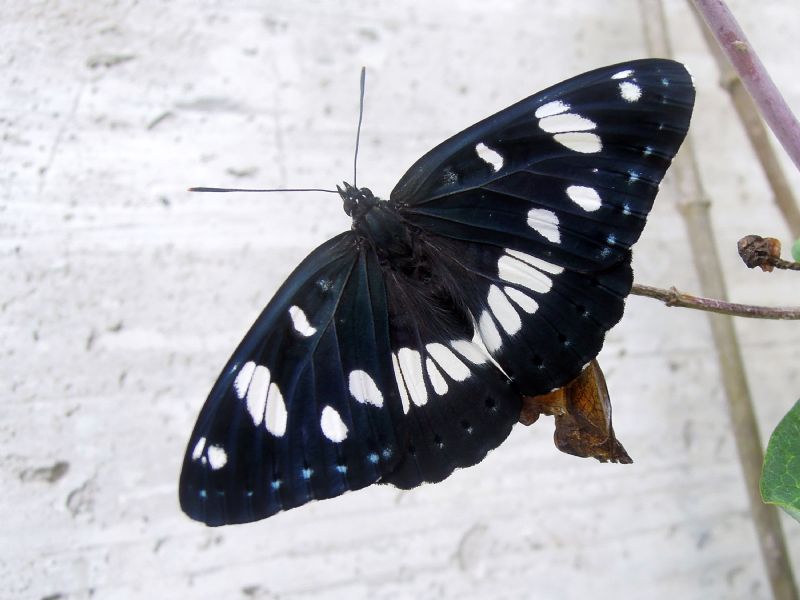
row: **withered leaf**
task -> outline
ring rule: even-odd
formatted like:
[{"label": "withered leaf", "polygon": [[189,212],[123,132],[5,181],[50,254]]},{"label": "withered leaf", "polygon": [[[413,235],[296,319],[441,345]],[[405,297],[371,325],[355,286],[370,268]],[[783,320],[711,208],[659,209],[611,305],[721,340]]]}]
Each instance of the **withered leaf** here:
[{"label": "withered leaf", "polygon": [[555,445],[560,451],[580,457],[593,457],[602,462],[616,462],[628,464],[633,462],[614,434],[611,415],[612,411],[605,379],[597,361],[593,360],[574,380],[565,386],[547,394],[523,398],[523,408],[519,419],[522,424],[529,425],[535,422],[541,414],[554,416],[556,428],[554,436]]},{"label": "withered leaf", "polygon": [[780,259],[781,249],[781,242],[775,238],[769,237],[765,238],[755,235],[749,235],[740,239],[737,244],[739,254],[746,266],[750,268],[760,267],[764,272],[771,272],[774,268],[774,261]]}]

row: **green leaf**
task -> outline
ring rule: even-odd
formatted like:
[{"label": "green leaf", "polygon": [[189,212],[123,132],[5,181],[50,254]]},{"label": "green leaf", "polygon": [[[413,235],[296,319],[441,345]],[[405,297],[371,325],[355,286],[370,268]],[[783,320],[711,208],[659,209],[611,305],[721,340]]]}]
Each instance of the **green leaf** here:
[{"label": "green leaf", "polygon": [[800,262],[800,239],[799,239],[794,242],[794,243],[791,250],[791,253],[794,261],[799,262]]},{"label": "green leaf", "polygon": [[760,484],[761,495],[764,502],[777,505],[795,519],[800,521],[800,399],[783,418],[772,433],[767,447]]}]

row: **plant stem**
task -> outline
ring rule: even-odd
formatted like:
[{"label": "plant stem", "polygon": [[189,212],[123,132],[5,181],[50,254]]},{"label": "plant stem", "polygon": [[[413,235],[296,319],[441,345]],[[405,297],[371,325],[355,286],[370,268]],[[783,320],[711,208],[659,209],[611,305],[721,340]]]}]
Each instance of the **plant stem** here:
[{"label": "plant stem", "polygon": [[782,320],[795,320],[800,319],[800,307],[767,307],[733,303],[715,299],[696,296],[682,292],[673,287],[665,289],[638,284],[634,284],[630,294],[657,299],[669,306],[689,308],[722,314],[741,317]]},{"label": "plant stem", "polygon": [[794,238],[800,238],[800,207],[778,159],[775,149],[769,138],[767,127],[759,116],[757,107],[732,65],[718,44],[710,29],[706,25],[696,6],[693,12],[701,29],[707,45],[717,64],[720,74],[720,85],[728,94],[762,168],[773,194],[775,203],[781,212]]},{"label": "plant stem", "polygon": [[800,170],[800,124],[796,119],[733,15],[723,0],[691,0],[703,18],[754,100],[761,114],[795,164]]}]

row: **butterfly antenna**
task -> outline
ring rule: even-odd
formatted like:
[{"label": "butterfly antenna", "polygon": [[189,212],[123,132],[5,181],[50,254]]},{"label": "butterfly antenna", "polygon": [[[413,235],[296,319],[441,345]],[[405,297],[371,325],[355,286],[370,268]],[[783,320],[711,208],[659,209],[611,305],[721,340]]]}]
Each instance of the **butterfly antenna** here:
[{"label": "butterfly antenna", "polygon": [[314,192],[339,193],[335,190],[316,188],[287,188],[265,189],[253,189],[231,188],[203,187],[192,187],[187,190],[193,192]]},{"label": "butterfly antenna", "polygon": [[[192,187],[187,190],[193,192],[213,192],[217,193],[236,192],[321,192],[340,194],[340,191],[318,188],[286,188],[264,189],[229,188],[209,187]],[[354,168],[353,187],[357,187],[357,163],[361,128],[363,117],[365,86],[366,68],[362,67],[360,78],[360,102],[358,123],[354,157]]]},{"label": "butterfly antenna", "polygon": [[362,123],[364,106],[365,84],[366,68],[362,66],[360,78],[360,102],[359,115],[355,148],[354,159],[354,168],[353,187],[357,188],[357,164],[360,136],[360,132]]}]

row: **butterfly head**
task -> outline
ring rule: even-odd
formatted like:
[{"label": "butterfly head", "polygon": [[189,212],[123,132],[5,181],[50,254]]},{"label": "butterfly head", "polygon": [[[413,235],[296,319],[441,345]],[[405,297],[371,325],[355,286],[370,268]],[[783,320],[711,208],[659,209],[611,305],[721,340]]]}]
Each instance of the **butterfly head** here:
[{"label": "butterfly head", "polygon": [[343,188],[337,185],[337,190],[343,201],[345,211],[347,215],[352,217],[354,221],[358,221],[370,210],[377,205],[378,200],[368,188],[357,188],[344,181]]}]

